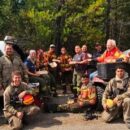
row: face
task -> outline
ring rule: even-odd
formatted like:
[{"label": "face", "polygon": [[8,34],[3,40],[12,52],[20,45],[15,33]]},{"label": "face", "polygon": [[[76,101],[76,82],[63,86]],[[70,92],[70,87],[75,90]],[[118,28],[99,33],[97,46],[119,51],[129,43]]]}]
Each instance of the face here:
[{"label": "face", "polygon": [[89,82],[89,78],[82,78],[81,80],[82,84],[88,84]]},{"label": "face", "polygon": [[114,47],[111,41],[108,41],[106,45],[107,50],[110,51],[114,48]]},{"label": "face", "polygon": [[13,85],[15,86],[19,86],[21,83],[21,75],[14,75],[12,79]]},{"label": "face", "polygon": [[122,79],[123,78],[125,73],[124,69],[117,69],[116,71],[116,75],[117,77]]},{"label": "face", "polygon": [[79,46],[75,46],[75,53],[80,53],[81,49]]},{"label": "face", "polygon": [[66,54],[66,49],[65,48],[61,48],[61,54]]},{"label": "face", "polygon": [[36,57],[36,52],[32,52],[31,54],[30,52],[30,57],[33,59],[37,58]]},{"label": "face", "polygon": [[99,45],[94,47],[96,48],[95,49],[98,51],[99,49],[99,51],[103,48]]},{"label": "face", "polygon": [[82,47],[82,52],[86,52],[87,51],[87,47],[88,46],[84,45]]},{"label": "face", "polygon": [[5,54],[9,56],[13,55],[13,49],[12,45],[6,45],[5,48]]},{"label": "face", "polygon": [[52,47],[48,50],[51,52],[55,52],[55,47]]}]

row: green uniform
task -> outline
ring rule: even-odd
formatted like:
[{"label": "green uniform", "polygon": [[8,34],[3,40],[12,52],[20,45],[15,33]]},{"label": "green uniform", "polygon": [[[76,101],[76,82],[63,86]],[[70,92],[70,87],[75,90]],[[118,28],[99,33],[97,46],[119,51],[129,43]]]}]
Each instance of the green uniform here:
[{"label": "green uniform", "polygon": [[71,88],[72,84],[72,72],[73,68],[72,70],[72,65],[69,64],[69,60],[72,59],[70,55],[66,54],[61,54],[58,58],[60,61],[59,68],[60,66],[60,72],[61,80],[61,84],[63,88],[63,92],[66,93],[67,89],[67,87],[65,86],[70,85]]},{"label": "green uniform", "polygon": [[39,107],[38,107],[34,105],[25,106],[21,104],[23,103],[18,103],[18,93],[19,95],[22,91],[26,91],[27,89],[27,85],[26,85],[23,83],[21,83],[21,85],[17,87],[15,87],[12,85],[10,85],[5,89],[4,94],[4,110],[3,108],[5,118],[7,118],[9,122],[10,128],[13,130],[18,130],[22,128],[22,120],[20,119],[16,116],[17,112],[24,112],[24,114],[28,115],[32,115],[36,113],[34,112],[38,112],[40,110]]},{"label": "green uniform", "polygon": [[120,113],[123,113],[123,117],[125,122],[130,124],[130,80],[127,74],[126,73],[123,79],[118,79],[120,78],[116,77],[110,80],[104,92],[102,100],[102,105],[104,105],[105,104],[107,99],[114,99],[116,97],[119,101],[123,101],[122,102],[120,106],[115,105],[113,109],[106,111],[103,112],[102,117],[105,122],[109,122],[113,120],[118,117]]},{"label": "green uniform", "polygon": [[21,59],[17,56],[12,56],[10,59],[8,56],[4,55],[5,56],[0,57],[0,81],[1,85],[5,88],[10,84],[11,80],[11,73],[14,71],[20,71],[22,75],[23,80],[27,82],[28,82],[28,76],[27,74],[25,65],[23,64]]}]

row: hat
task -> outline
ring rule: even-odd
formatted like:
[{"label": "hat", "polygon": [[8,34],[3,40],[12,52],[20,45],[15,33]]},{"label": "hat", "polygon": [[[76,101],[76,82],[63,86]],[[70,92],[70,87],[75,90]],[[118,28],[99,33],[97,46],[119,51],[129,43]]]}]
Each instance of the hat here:
[{"label": "hat", "polygon": [[112,108],[114,105],[114,103],[112,99],[107,99],[106,102],[106,106],[107,104],[108,108]]},{"label": "hat", "polygon": [[5,36],[4,40],[5,42],[6,43],[13,44],[15,39],[13,36]]},{"label": "hat", "polygon": [[26,94],[25,96],[24,94],[23,101],[24,106],[25,105],[29,105],[33,104],[34,100],[33,96],[30,94]]},{"label": "hat", "polygon": [[51,43],[50,48],[55,48],[55,46],[56,45],[52,44]]}]

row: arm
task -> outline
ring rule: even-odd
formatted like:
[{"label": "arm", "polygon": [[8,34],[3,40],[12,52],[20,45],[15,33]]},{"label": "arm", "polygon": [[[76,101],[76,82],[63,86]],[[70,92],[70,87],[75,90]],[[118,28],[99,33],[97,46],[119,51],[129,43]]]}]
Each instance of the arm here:
[{"label": "arm", "polygon": [[106,53],[106,50],[99,58],[98,56],[96,60],[99,62],[104,62],[105,57]]},{"label": "arm", "polygon": [[16,115],[18,111],[10,104],[11,102],[10,95],[10,91],[9,86],[5,91],[3,95],[4,101],[4,110],[9,112],[10,113],[14,115]]},{"label": "arm", "polygon": [[28,83],[29,81],[27,70],[27,68],[24,64],[20,58],[19,60],[21,61],[19,61],[21,65],[23,71],[24,81]]},{"label": "arm", "polygon": [[102,105],[105,110],[107,109],[106,101],[109,97],[112,90],[111,87],[112,89],[112,81],[114,80],[110,80],[108,84],[105,89],[104,93],[103,94],[102,101]]},{"label": "arm", "polygon": [[0,57],[0,87],[2,90],[3,85],[2,87],[2,68],[3,70],[2,63],[2,59]]},{"label": "arm", "polygon": [[[122,94],[118,95],[116,98],[119,100],[123,100],[128,97],[129,99],[130,97],[130,79],[128,79],[128,82],[126,87],[128,88],[127,91]],[[126,80],[126,82],[127,82],[127,81]]]},{"label": "arm", "polygon": [[27,68],[27,71],[28,75],[33,76],[39,77],[41,75],[35,72],[35,73],[30,72]]}]

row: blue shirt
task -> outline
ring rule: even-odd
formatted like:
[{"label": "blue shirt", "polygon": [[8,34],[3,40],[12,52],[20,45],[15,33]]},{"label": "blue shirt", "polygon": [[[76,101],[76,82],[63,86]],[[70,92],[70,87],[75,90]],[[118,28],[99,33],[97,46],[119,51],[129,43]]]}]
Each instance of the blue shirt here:
[{"label": "blue shirt", "polygon": [[28,69],[31,73],[35,73],[36,69],[36,67],[34,63],[29,59],[26,59],[24,63],[27,67]]}]

